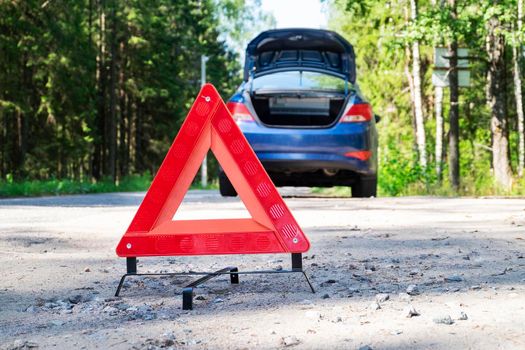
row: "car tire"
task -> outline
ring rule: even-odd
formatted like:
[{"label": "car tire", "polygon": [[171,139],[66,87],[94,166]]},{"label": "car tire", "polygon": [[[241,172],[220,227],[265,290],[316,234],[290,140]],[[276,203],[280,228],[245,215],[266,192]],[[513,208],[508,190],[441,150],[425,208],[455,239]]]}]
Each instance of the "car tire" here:
[{"label": "car tire", "polygon": [[377,197],[377,177],[360,177],[357,181],[352,187],[352,198],[358,198]]},{"label": "car tire", "polygon": [[237,196],[237,193],[235,189],[228,178],[227,177],[225,173],[221,171],[219,174],[219,189],[221,196],[226,197],[233,197]]}]

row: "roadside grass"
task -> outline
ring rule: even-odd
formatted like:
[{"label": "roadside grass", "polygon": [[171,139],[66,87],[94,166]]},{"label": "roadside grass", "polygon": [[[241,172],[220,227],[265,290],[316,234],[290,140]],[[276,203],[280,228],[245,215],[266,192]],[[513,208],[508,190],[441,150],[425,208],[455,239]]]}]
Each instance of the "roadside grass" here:
[{"label": "roadside grass", "polygon": [[351,188],[347,186],[336,186],[334,187],[315,187],[311,189],[312,193],[319,195],[331,197],[351,197]]},{"label": "roadside grass", "polygon": [[[41,196],[50,195],[84,194],[95,193],[122,192],[145,191],[149,188],[153,177],[149,174],[128,176],[115,183],[107,178],[99,181],[82,180],[61,180],[57,179],[43,180],[26,180],[18,181],[9,179],[0,181],[0,198]],[[466,176],[462,178],[460,189],[456,193],[445,178],[441,184],[436,181],[430,181],[426,183],[422,180],[411,181],[396,185],[388,179],[380,180],[378,186],[378,197],[423,196],[427,195],[447,197],[464,196],[514,196],[521,197],[525,196],[525,178],[515,180],[511,190],[505,190],[494,184],[494,180],[490,174],[483,176]],[[316,195],[331,197],[351,197],[351,188],[347,186],[337,186],[328,188],[314,187],[310,190]],[[213,178],[205,189],[218,189],[218,180]],[[190,189],[203,189],[197,177]]]},{"label": "roadside grass", "polygon": [[[152,176],[148,174],[144,175],[134,175],[125,177],[116,183],[108,179],[104,179],[99,181],[92,181],[86,180],[82,181],[76,180],[65,180],[54,179],[46,180],[0,181],[0,198],[41,196],[50,195],[84,194],[93,193],[122,192],[145,191],[149,188],[152,180]],[[218,187],[217,182],[211,182],[205,189],[213,189]],[[191,186],[192,189],[202,189],[201,185],[196,183]]]},{"label": "roadside grass", "polygon": [[[515,179],[511,189],[507,190],[495,184],[493,177],[489,174],[485,176],[465,176],[461,181],[459,191],[454,191],[448,180],[444,180],[442,183],[436,182],[425,183],[421,180],[412,182],[393,188],[390,184],[386,185],[384,181],[380,181],[378,185],[378,197],[420,196],[431,196],[448,197],[469,196],[473,197],[494,196],[525,197],[525,178],[519,179]],[[312,193],[323,196],[344,197],[351,197],[351,190],[350,186],[334,186],[336,187],[324,188],[316,187],[312,188]]]}]

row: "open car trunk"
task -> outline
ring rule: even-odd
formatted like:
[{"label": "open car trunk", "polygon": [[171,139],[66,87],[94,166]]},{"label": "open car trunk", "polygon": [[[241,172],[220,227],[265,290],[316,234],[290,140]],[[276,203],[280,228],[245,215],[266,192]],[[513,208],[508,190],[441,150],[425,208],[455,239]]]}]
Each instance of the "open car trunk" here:
[{"label": "open car trunk", "polygon": [[316,29],[296,28],[292,29],[279,29],[266,31],[260,34],[247,45],[244,69],[244,81],[248,81],[250,76],[255,77],[273,71],[287,69],[314,70],[326,72],[339,76],[354,84],[356,79],[355,56],[352,45],[337,33],[331,31]]},{"label": "open car trunk", "polygon": [[260,121],[268,126],[283,127],[299,127],[306,128],[327,127],[334,123],[338,117],[344,105],[345,97],[342,95],[318,95],[294,93],[275,93],[277,94],[251,95],[251,101],[254,109]]},{"label": "open car trunk", "polygon": [[327,127],[333,124],[339,116],[349,92],[349,86],[355,84],[356,76],[354,51],[352,45],[337,33],[331,31],[318,29],[294,28],[264,31],[247,45],[244,69],[244,81],[248,84],[250,100],[259,120],[267,126],[315,128]]}]

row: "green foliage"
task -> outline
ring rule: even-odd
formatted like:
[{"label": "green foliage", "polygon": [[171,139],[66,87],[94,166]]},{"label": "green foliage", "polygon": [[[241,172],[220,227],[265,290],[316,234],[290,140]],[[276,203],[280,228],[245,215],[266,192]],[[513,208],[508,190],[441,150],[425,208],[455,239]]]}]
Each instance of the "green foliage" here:
[{"label": "green foliage", "polygon": [[[419,13],[416,21],[410,20],[410,3],[406,1],[372,0],[329,0],[330,16],[329,27],[345,36],[354,46],[357,55],[358,81],[362,91],[369,98],[375,112],[383,117],[377,127],[380,136],[379,147],[379,195],[412,195],[416,194],[457,195],[520,194],[524,193],[523,180],[517,179],[511,192],[495,187],[491,167],[491,152],[490,111],[486,102],[487,68],[485,39],[487,34],[486,23],[492,18],[497,17],[501,25],[497,31],[505,37],[509,45],[515,45],[525,36],[515,30],[516,14],[516,0],[507,0],[490,2],[458,1],[457,19],[453,18],[451,10],[446,0],[442,8],[428,1],[418,1]],[[460,89],[460,152],[461,184],[458,194],[452,190],[447,174],[446,157],[443,172],[443,180],[438,179],[435,169],[434,149],[435,145],[434,91],[431,81],[433,46],[447,46],[455,38],[459,43],[459,47],[469,47],[471,79],[471,87]],[[407,76],[411,69],[410,45],[417,40],[421,45],[425,123],[429,164],[427,169],[419,168],[417,161],[410,93]],[[517,163],[517,151],[516,112],[510,98],[507,107],[509,123],[515,128],[510,131],[510,152],[515,170]],[[447,121],[448,109],[448,89],[445,90],[443,115]],[[508,95],[512,96],[510,79]],[[445,138],[444,142],[445,148],[449,140]],[[509,67],[508,76],[512,74]]]},{"label": "green foliage", "polygon": [[0,198],[13,197],[54,195],[77,194],[95,193],[112,192],[143,191],[148,189],[152,179],[151,175],[136,175],[123,178],[119,183],[114,183],[111,179],[107,179],[96,182],[89,181],[61,180],[56,179],[44,180],[8,181],[0,181]]},{"label": "green foliage", "polygon": [[[56,0],[47,2],[27,0],[23,1],[0,1],[0,162],[0,196],[94,192],[110,190],[146,189],[146,179],[157,170],[200,86],[200,56],[205,55],[211,58],[207,64],[208,79],[227,98],[240,83],[239,53],[255,33],[274,25],[273,19],[261,10],[260,1],[235,0],[143,1],[138,0],[74,1]],[[466,194],[473,195],[525,193],[525,180],[516,178],[511,192],[505,192],[493,184],[491,156],[490,110],[487,106],[486,93],[488,64],[486,48],[487,22],[498,19],[497,33],[504,37],[508,46],[519,46],[525,35],[516,30],[516,0],[486,1],[458,1],[458,18],[454,19],[446,1],[442,9],[428,0],[420,0],[418,20],[410,20],[410,3],[406,1],[378,0],[326,0],[330,11],[330,28],[344,35],[356,48],[359,87],[382,119],[379,125],[379,195],[431,194],[442,195]],[[435,144],[435,123],[431,78],[433,46],[447,46],[453,38],[470,49],[471,87],[460,90],[460,148],[461,186],[458,193],[452,192],[447,176],[446,164],[442,181],[436,176],[433,155]],[[410,93],[407,77],[410,72],[410,44],[417,40],[421,45],[425,122],[429,165],[426,170],[417,166]],[[517,150],[516,113],[511,91],[511,57],[507,53],[507,118],[511,127],[509,138],[512,167],[517,168]],[[209,175],[214,176],[217,169],[216,161],[210,156]],[[334,193],[349,193],[347,189],[334,189]],[[445,92],[444,115],[448,112]]]},{"label": "green foliage", "polygon": [[257,7],[241,0],[139,1],[100,1],[82,0],[73,2],[58,0],[46,2],[29,0],[25,1],[0,1],[0,146],[0,178],[10,174],[16,179],[75,179],[111,177],[115,182],[129,175],[156,171],[200,87],[200,56],[207,55],[210,59],[207,64],[207,80],[215,85],[227,98],[240,83],[238,55],[225,42],[223,30],[226,26],[222,21],[235,24],[233,32],[249,27],[246,22],[264,15]]},{"label": "green foliage", "polygon": [[[56,195],[78,194],[120,192],[146,191],[151,184],[152,177],[149,173],[143,175],[132,175],[122,178],[117,184],[108,178],[98,181],[82,180],[84,181],[62,179],[36,180],[13,181],[12,177],[0,182],[0,198],[33,196]],[[218,186],[216,181],[210,183],[207,189],[216,189]],[[195,189],[203,189],[197,182],[190,188]]]}]

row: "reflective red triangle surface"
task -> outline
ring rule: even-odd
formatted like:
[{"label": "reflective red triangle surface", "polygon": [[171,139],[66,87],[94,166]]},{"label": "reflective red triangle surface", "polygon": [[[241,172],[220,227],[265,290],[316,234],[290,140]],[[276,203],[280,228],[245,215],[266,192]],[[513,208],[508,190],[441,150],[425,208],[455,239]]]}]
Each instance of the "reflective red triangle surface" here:
[{"label": "reflective red triangle surface", "polygon": [[[308,240],[297,223],[244,136],[234,121],[224,102],[212,84],[206,84],[201,90],[172,145],[129,227],[116,248],[117,255],[123,257],[228,254],[283,253],[299,253],[306,252],[310,245]],[[213,152],[252,217],[251,219],[172,220],[195,176],[201,163],[210,148]]]}]

